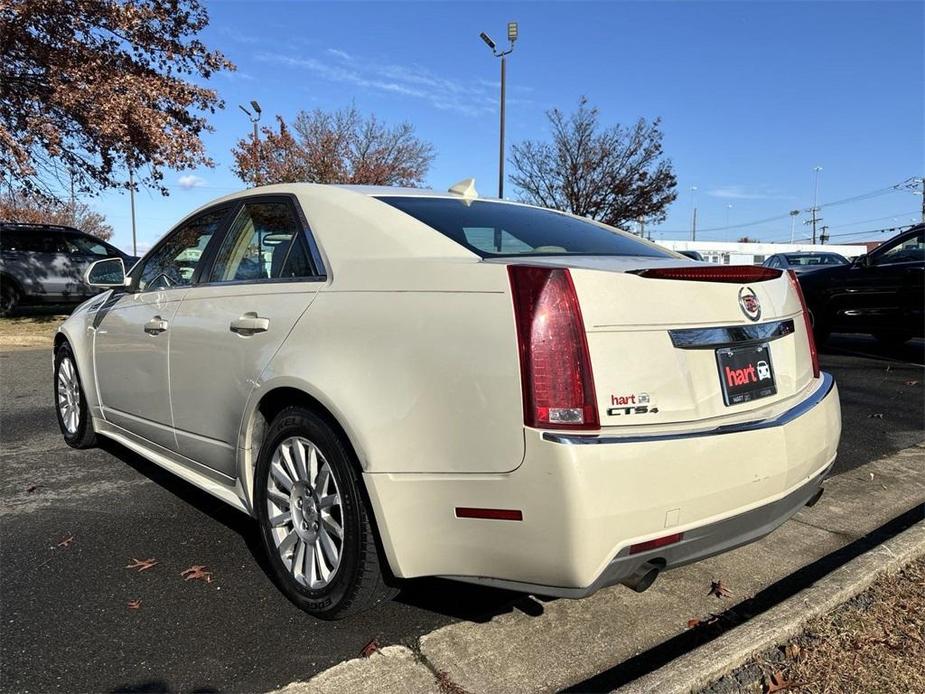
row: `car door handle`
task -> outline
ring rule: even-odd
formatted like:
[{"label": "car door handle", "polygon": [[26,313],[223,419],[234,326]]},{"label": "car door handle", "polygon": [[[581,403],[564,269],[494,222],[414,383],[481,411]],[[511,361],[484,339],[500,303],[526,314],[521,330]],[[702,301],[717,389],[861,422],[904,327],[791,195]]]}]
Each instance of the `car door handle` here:
[{"label": "car door handle", "polygon": [[169,325],[167,320],[162,320],[160,316],[156,316],[144,325],[144,331],[148,334],[153,335],[157,335],[167,330]]},{"label": "car door handle", "polygon": [[232,321],[230,325],[230,330],[241,335],[248,336],[257,333],[268,331],[270,322],[268,318],[259,317],[256,312],[249,312]]}]

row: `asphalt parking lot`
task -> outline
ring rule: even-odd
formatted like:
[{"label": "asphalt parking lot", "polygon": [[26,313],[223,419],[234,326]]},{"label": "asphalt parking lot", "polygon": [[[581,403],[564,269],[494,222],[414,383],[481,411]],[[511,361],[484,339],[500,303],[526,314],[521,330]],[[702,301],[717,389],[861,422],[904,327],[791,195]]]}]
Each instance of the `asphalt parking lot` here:
[{"label": "asphalt parking lot", "polygon": [[[73,451],[61,441],[52,408],[50,354],[45,350],[0,352],[0,572],[0,615],[0,688],[6,691],[261,691],[307,677],[345,659],[356,657],[372,639],[380,644],[407,643],[446,623],[462,619],[483,620],[517,605],[518,595],[433,580],[410,582],[396,601],[346,622],[328,623],[312,619],[288,603],[265,576],[251,520],[113,443],[91,451]],[[836,475],[922,441],[925,406],[925,343],[920,340],[888,352],[866,337],[834,336],[822,356],[823,367],[834,374],[840,387],[844,428]],[[181,572],[194,565],[208,566],[213,582],[183,580]],[[142,573],[126,568],[133,560],[152,558],[158,563]]]}]

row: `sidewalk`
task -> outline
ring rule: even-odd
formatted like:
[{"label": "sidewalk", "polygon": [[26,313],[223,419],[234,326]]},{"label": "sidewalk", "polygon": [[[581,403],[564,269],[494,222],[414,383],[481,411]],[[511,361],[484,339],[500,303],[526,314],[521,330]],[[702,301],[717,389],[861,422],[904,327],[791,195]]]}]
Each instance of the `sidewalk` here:
[{"label": "sidewalk", "polygon": [[[374,692],[514,692],[551,691],[577,685],[579,691],[612,689],[656,668],[679,653],[699,645],[699,634],[728,619],[748,617],[733,609],[751,597],[843,547],[862,538],[899,515],[925,504],[925,443],[830,479],[825,494],[816,506],[801,510],[794,519],[758,543],[664,574],[646,594],[636,594],[618,585],[580,601],[524,599],[523,610],[501,615],[486,623],[458,622],[425,635],[413,647],[393,646],[369,658],[345,662],[305,683],[295,683],[281,690],[289,694],[335,691]],[[714,581],[722,581],[721,593],[732,593],[720,598],[710,593]]]}]

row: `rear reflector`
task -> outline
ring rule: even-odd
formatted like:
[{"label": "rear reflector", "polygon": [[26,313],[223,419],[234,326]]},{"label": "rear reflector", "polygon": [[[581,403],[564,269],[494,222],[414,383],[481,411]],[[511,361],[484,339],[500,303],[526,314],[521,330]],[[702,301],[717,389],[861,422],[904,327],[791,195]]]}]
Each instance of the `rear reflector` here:
[{"label": "rear reflector", "polygon": [[680,541],[683,537],[683,533],[677,533],[641,543],[630,545],[629,554],[636,554],[648,551],[668,545],[674,544]]},{"label": "rear reflector", "polygon": [[819,378],[821,371],[819,362],[818,353],[815,341],[811,316],[796,273],[792,270],[788,270],[789,279],[793,290],[799,299],[801,306],[807,335],[808,343],[812,364],[814,378]]},{"label": "rear reflector", "polygon": [[471,507],[456,507],[455,512],[457,518],[468,518],[487,519],[517,521],[523,521],[522,510],[508,509],[475,508]]},{"label": "rear reflector", "polygon": [[568,269],[510,265],[508,269],[511,283],[521,368],[525,424],[530,427],[553,429],[575,429],[592,430],[600,428],[588,347],[578,298]]},{"label": "rear reflector", "polygon": [[736,283],[747,283],[758,282],[775,279],[781,276],[780,270],[758,266],[706,266],[653,268],[630,272],[649,279],[665,279],[693,281]]}]

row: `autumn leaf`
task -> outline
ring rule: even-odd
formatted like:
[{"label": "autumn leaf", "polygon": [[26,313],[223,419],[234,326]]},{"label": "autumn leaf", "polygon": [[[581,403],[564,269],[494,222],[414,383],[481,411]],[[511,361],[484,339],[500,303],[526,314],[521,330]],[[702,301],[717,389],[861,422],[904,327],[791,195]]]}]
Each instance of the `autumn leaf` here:
[{"label": "autumn leaf", "polygon": [[777,671],[772,674],[766,684],[765,692],[768,694],[787,689],[791,686],[791,682],[785,679],[781,671]]},{"label": "autumn leaf", "polygon": [[34,492],[38,489],[42,487],[43,487],[43,485],[35,484],[37,485],[32,485],[28,486],[25,490],[26,493],[30,493],[30,494]]},{"label": "autumn leaf", "polygon": [[179,574],[186,580],[184,581],[197,580],[202,580],[208,583],[212,583],[212,573],[208,571],[206,566],[202,565],[193,565]]},{"label": "autumn leaf", "polygon": [[368,658],[373,654],[380,650],[380,645],[377,640],[374,639],[369,642],[362,648],[360,653],[361,657]]},{"label": "autumn leaf", "polygon": [[687,624],[687,628],[690,629],[698,626],[701,624],[701,620],[700,620],[696,618],[692,618],[688,620]]},{"label": "autumn leaf", "polygon": [[159,563],[153,558],[141,560],[133,558],[130,560],[134,563],[123,567],[127,569],[137,569],[139,573],[152,568]]},{"label": "autumn leaf", "polygon": [[793,643],[790,643],[785,646],[785,654],[787,658],[793,660],[797,659],[800,655],[801,651],[801,647],[797,644]]},{"label": "autumn leaf", "polygon": [[725,586],[722,580],[712,581],[708,595],[712,595],[718,598],[732,597],[733,593],[727,586]]},{"label": "autumn leaf", "polygon": [[68,548],[75,540],[75,536],[69,535],[57,543],[57,546],[63,548]]},{"label": "autumn leaf", "polygon": [[142,601],[139,599],[128,600],[127,606],[129,610],[137,610],[141,608]]}]

